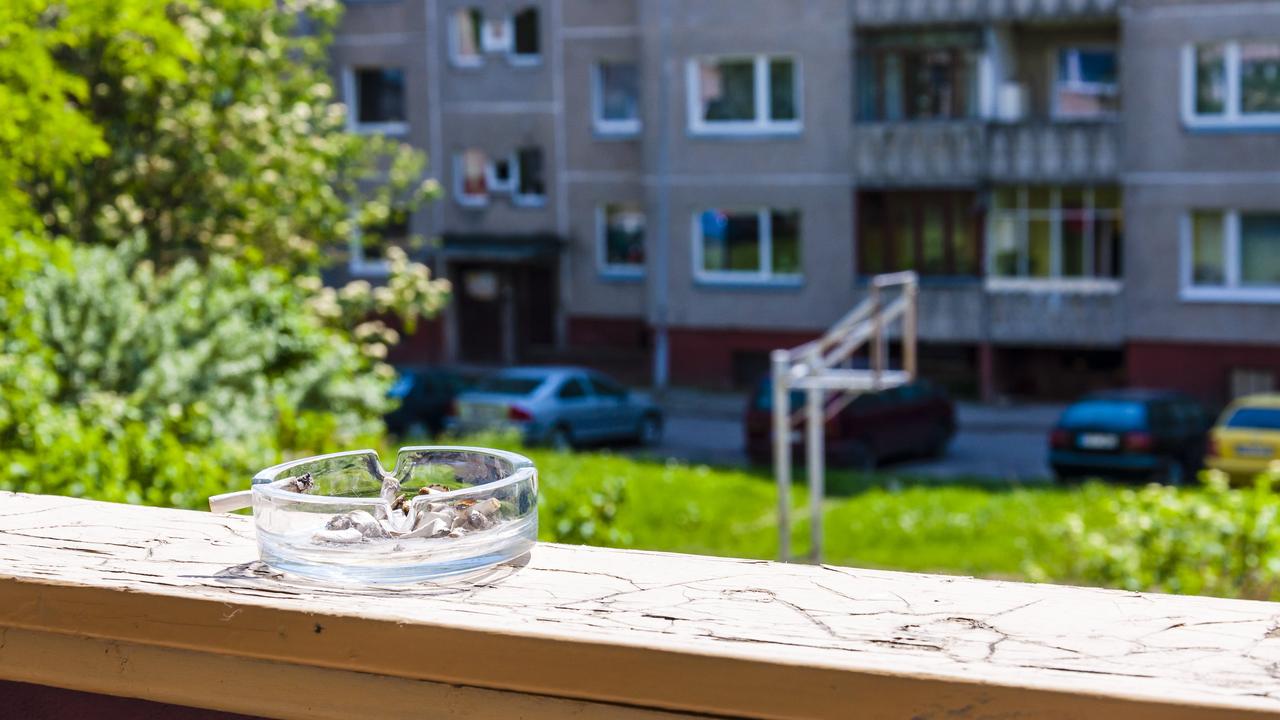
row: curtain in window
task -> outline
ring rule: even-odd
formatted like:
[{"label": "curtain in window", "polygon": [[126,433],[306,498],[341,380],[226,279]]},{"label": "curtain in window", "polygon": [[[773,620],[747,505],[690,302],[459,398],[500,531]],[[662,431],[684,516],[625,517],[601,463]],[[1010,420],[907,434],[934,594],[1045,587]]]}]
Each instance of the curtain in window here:
[{"label": "curtain in window", "polygon": [[466,8],[456,10],[453,16],[453,22],[455,41],[456,45],[455,50],[458,57],[478,57],[480,53],[482,16],[479,10]]},{"label": "curtain in window", "polygon": [[487,157],[483,151],[475,149],[469,149],[464,152],[462,157],[463,173],[463,194],[471,196],[486,196],[488,191],[486,177]]}]

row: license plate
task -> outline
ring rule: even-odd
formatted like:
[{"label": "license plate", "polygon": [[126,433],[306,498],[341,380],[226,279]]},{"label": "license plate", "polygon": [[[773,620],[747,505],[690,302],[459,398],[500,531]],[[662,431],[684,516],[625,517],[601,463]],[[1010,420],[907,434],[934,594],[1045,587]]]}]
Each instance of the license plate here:
[{"label": "license plate", "polygon": [[1235,445],[1235,451],[1237,456],[1246,457],[1271,457],[1274,453],[1273,448],[1263,445],[1247,444]]},{"label": "license plate", "polygon": [[1118,435],[1109,433],[1081,433],[1077,440],[1078,446],[1083,449],[1096,450],[1109,450],[1116,449],[1119,445],[1119,439]]},{"label": "license plate", "polygon": [[495,405],[473,404],[466,403],[459,406],[459,415],[462,420],[470,422],[485,423],[494,422],[504,419],[506,415],[504,407]]}]

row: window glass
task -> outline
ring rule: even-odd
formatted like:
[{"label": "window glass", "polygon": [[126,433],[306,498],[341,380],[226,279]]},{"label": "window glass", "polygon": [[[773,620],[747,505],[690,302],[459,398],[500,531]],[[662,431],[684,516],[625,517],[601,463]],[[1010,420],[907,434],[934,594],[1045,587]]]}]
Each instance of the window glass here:
[{"label": "window glass", "polygon": [[943,274],[946,270],[945,210],[939,203],[931,199],[923,205],[921,223],[921,244],[922,256],[919,270],[926,274]]},{"label": "window glass", "polygon": [[1280,214],[1242,214],[1240,220],[1240,280],[1243,285],[1257,285],[1280,286]]},{"label": "window glass", "polygon": [[857,239],[861,262],[859,270],[860,274],[876,274],[889,271],[886,257],[887,240],[884,234],[885,220],[884,193],[863,193],[860,197]]},{"label": "window glass", "polygon": [[993,211],[991,218],[991,227],[990,231],[994,264],[993,273],[1000,276],[1014,276],[1019,274],[1018,260],[1020,255],[1018,245],[1017,234],[1019,225],[1017,217],[1014,211]]},{"label": "window glass", "polygon": [[357,122],[362,123],[377,123],[402,122],[406,119],[405,112],[403,71],[398,68],[361,68],[356,71],[357,99]]},{"label": "window glass", "polygon": [[580,399],[587,397],[587,392],[581,380],[575,377],[567,379],[560,387],[556,394],[558,398],[564,400]]},{"label": "window glass", "polygon": [[367,261],[384,259],[387,249],[392,246],[403,247],[407,244],[410,234],[409,214],[403,210],[393,210],[385,222],[362,229],[360,237],[363,259]]},{"label": "window glass", "polygon": [[1224,113],[1226,108],[1227,84],[1225,49],[1222,44],[1207,44],[1195,46],[1195,113],[1203,115],[1214,115]]},{"label": "window glass", "polygon": [[541,148],[535,147],[528,147],[517,150],[517,164],[519,173],[517,184],[517,194],[526,197],[540,197],[545,195],[545,184],[543,176],[543,156]]},{"label": "window glass", "polygon": [[1056,114],[1069,117],[1090,117],[1114,113],[1118,108],[1118,79],[1116,53],[1112,48],[1065,48],[1059,51],[1054,103]]},{"label": "window glass", "polygon": [[770,119],[776,121],[792,121],[798,117],[796,110],[796,91],[794,63],[791,59],[779,58],[769,60],[769,83],[770,95],[769,99]]},{"label": "window glass", "polygon": [[636,64],[629,62],[607,62],[598,64],[599,120],[617,122],[635,121],[639,119],[638,93],[639,89],[639,72]]},{"label": "window glass", "polygon": [[473,392],[487,394],[515,395],[526,396],[532,394],[545,382],[546,378],[497,375],[480,380],[476,385]]},{"label": "window glass", "polygon": [[862,245],[863,273],[914,270],[922,274],[943,276],[974,275],[978,273],[977,248],[975,238],[975,195],[970,191],[868,191],[859,194],[861,213],[859,219],[858,242]]},{"label": "window glass", "polygon": [[759,250],[760,226],[758,213],[752,212],[729,214],[721,211],[708,211],[703,214],[704,221],[703,234],[704,242],[703,261],[704,269],[710,271],[735,271],[756,272],[761,269]]},{"label": "window glass", "polygon": [[1047,186],[1032,186],[1027,189],[1026,196],[1028,209],[1035,211],[1038,210],[1047,210],[1053,208],[1053,202],[1052,189]]},{"label": "window glass", "polygon": [[1051,256],[1052,232],[1051,223],[1048,219],[1040,218],[1029,219],[1027,240],[1028,244],[1028,275],[1035,277],[1051,277]]},{"label": "window glass", "polygon": [[609,204],[604,206],[604,263],[608,266],[624,266],[643,267],[645,260],[644,236],[645,216],[641,207],[637,204],[621,204]]},{"label": "window glass", "polygon": [[1242,113],[1280,113],[1280,43],[1272,42],[1242,42],[1239,47],[1240,59],[1240,100]]},{"label": "window glass", "polygon": [[975,237],[976,218],[973,208],[974,200],[970,194],[955,194],[953,198],[951,221],[952,242],[955,274],[962,275],[977,275],[979,271],[978,264],[978,244]]},{"label": "window glass", "polygon": [[977,90],[979,77],[977,55],[982,45],[980,32],[941,30],[928,32],[908,31],[880,31],[861,34],[856,41],[861,49],[855,61],[860,77],[859,98],[859,117],[864,120],[937,119],[972,117],[977,115]]},{"label": "window glass", "polygon": [[884,109],[882,117],[868,119],[882,119],[890,121],[900,121],[904,116],[902,58],[896,54],[883,55],[882,64],[883,69],[882,86],[882,91],[884,98]]},{"label": "window glass", "polygon": [[1077,277],[1085,275],[1084,259],[1086,240],[1085,236],[1087,224],[1082,213],[1065,214],[1060,225],[1061,249],[1061,275],[1067,277]]},{"label": "window glass", "polygon": [[772,272],[776,274],[799,274],[801,270],[800,247],[800,220],[798,211],[786,211],[772,210],[771,214],[772,264]]},{"label": "window glass", "polygon": [[461,156],[461,195],[472,197],[486,197],[488,192],[487,181],[487,170],[488,162],[486,154],[482,150],[474,149],[466,149]]},{"label": "window glass", "polygon": [[1100,277],[1119,277],[1121,272],[1122,225],[1118,217],[1100,217],[1095,219],[1094,228],[1094,275]]},{"label": "window glass", "polygon": [[704,60],[699,62],[699,98],[702,108],[702,118],[706,121],[750,121],[755,119],[755,96],[754,63],[751,59],[735,59],[731,60]]},{"label": "window glass", "polygon": [[1197,212],[1192,214],[1192,283],[1196,285],[1220,285],[1225,283],[1225,265],[1223,235],[1223,214],[1216,212]]},{"label": "window glass", "polygon": [[613,381],[598,375],[591,375],[586,379],[595,395],[606,397],[622,397],[627,395],[627,390]]},{"label": "window glass", "polygon": [[918,266],[915,237],[916,233],[916,209],[908,202],[893,202],[891,197],[890,210],[892,234],[891,245],[893,262],[892,270],[904,270],[914,268]]},{"label": "window glass", "polygon": [[475,8],[461,8],[452,13],[452,35],[454,45],[453,49],[455,59],[462,61],[477,62],[481,61],[481,29],[483,22],[483,17],[481,11]]},{"label": "window glass", "polygon": [[522,56],[535,56],[539,54],[539,14],[537,8],[529,7],[515,14],[512,21],[513,25],[514,44],[513,49],[514,54]]}]

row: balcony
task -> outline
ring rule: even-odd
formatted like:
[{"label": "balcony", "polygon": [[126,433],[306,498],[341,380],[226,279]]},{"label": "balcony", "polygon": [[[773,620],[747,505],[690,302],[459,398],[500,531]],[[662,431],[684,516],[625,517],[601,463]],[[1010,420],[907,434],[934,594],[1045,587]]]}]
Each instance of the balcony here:
[{"label": "balcony", "polygon": [[852,148],[856,183],[864,187],[898,187],[914,185],[945,186],[1025,182],[1067,183],[1116,182],[1119,175],[1120,145],[1119,125],[1114,121],[986,123],[977,120],[905,123],[861,122],[854,124]]},{"label": "balcony", "polygon": [[471,584],[375,589],[295,583],[257,564],[251,521],[246,517],[98,503],[67,498],[0,493],[0,682],[9,708],[31,696],[72,690],[277,718],[440,717],[653,719],[683,717],[821,718],[869,717],[1238,718],[1280,717],[1275,670],[1280,650],[1273,603],[1159,595],[842,568],[540,544],[527,559]]},{"label": "balcony", "polygon": [[1119,0],[849,0],[854,26],[879,26],[939,23],[1054,20],[1101,17],[1114,17],[1118,12]]}]

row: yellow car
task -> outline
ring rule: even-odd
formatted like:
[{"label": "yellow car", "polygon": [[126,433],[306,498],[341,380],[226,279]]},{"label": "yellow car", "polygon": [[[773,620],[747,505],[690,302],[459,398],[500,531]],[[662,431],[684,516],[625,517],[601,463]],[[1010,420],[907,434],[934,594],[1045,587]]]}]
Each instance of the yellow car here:
[{"label": "yellow car", "polygon": [[1226,472],[1233,482],[1246,482],[1265,470],[1280,457],[1280,394],[1243,396],[1225,409],[1210,433],[1206,466]]}]

